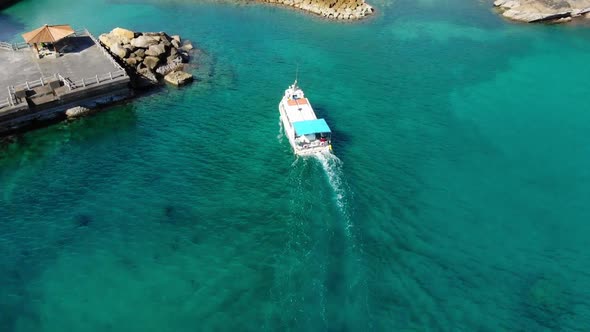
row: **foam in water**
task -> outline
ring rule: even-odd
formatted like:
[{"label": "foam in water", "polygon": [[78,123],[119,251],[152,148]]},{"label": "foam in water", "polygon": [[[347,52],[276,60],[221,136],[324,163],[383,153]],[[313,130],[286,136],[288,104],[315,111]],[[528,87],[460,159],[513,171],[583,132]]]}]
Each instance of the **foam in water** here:
[{"label": "foam in water", "polygon": [[323,152],[319,152],[314,155],[317,160],[319,160],[327,176],[330,185],[334,193],[337,206],[345,218],[346,222],[346,228],[349,229],[352,225],[347,210],[348,201],[347,203],[347,185],[344,179],[342,168],[342,162],[338,157],[331,153]]}]

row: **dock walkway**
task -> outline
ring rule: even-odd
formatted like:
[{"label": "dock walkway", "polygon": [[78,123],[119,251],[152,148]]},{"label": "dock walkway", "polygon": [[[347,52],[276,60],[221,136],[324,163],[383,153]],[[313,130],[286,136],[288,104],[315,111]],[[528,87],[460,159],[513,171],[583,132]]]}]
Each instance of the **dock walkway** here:
[{"label": "dock walkway", "polygon": [[67,38],[67,49],[58,57],[46,57],[38,59],[34,50],[26,44],[18,44],[0,43],[0,135],[4,128],[14,128],[38,115],[46,116],[50,113],[62,112],[77,101],[88,103],[89,99],[103,100],[108,97],[112,100],[124,98],[130,94],[128,84],[130,79],[126,72],[86,29],[77,32],[72,36]]}]

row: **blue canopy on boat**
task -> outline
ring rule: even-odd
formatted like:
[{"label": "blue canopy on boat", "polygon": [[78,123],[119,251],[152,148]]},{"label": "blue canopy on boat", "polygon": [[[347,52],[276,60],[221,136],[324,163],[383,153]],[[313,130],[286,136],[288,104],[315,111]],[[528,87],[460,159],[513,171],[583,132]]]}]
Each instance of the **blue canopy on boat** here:
[{"label": "blue canopy on boat", "polygon": [[328,125],[324,119],[317,119],[315,120],[311,120],[294,122],[293,125],[297,136],[318,133],[332,133]]}]

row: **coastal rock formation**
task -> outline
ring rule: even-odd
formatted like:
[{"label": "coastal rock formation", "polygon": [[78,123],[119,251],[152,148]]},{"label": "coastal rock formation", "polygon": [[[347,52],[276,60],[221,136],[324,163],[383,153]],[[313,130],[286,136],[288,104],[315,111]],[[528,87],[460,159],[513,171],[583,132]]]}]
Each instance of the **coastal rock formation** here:
[{"label": "coastal rock formation", "polygon": [[576,17],[581,17],[590,12],[590,0],[496,0],[493,5],[503,10],[502,15],[513,20],[531,23],[540,22],[566,22]]},{"label": "coastal rock formation", "polygon": [[317,14],[328,19],[341,20],[355,20],[360,19],[372,14],[374,11],[373,7],[366,3],[365,0],[261,0],[264,2],[288,6],[300,9]]},{"label": "coastal rock formation", "polygon": [[145,83],[157,84],[165,76],[170,75],[171,79],[165,79],[175,85],[180,85],[192,81],[192,75],[183,71],[183,64],[188,62],[190,58],[189,51],[194,48],[189,41],[182,42],[180,36],[175,36],[171,37],[163,32],[155,32],[141,33],[121,28],[115,28],[109,33],[100,35],[99,39],[102,45],[118,58],[123,65],[134,75],[140,78],[138,81],[139,85],[145,85]]}]

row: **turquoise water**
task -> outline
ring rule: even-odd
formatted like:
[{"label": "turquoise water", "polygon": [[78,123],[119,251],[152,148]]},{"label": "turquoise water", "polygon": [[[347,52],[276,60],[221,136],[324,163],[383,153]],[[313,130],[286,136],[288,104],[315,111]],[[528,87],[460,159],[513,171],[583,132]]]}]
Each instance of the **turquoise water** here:
[{"label": "turquoise water", "polygon": [[[356,24],[334,24],[293,11],[270,6],[154,1],[28,0],[0,13],[0,40],[17,40],[22,32],[46,23],[69,23],[99,34],[119,25],[140,31],[163,30],[190,39],[205,52],[198,56],[200,65],[192,68],[199,82],[181,90],[169,87],[91,117],[30,132],[0,151],[0,331],[585,331],[590,330],[590,255],[587,246],[590,230],[590,114],[588,110],[590,35],[587,25],[553,26],[508,24],[492,11],[490,1],[381,1],[373,4],[380,10],[376,18]],[[285,87],[291,83],[298,63],[300,82],[318,112],[333,126],[336,158],[296,159],[280,130],[277,105]]]}]

